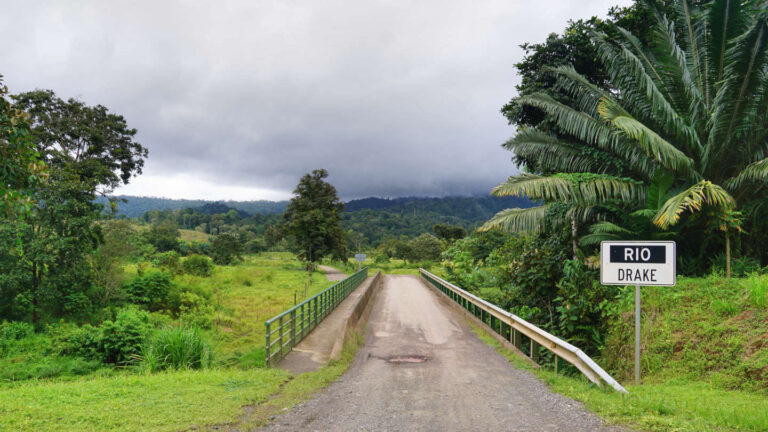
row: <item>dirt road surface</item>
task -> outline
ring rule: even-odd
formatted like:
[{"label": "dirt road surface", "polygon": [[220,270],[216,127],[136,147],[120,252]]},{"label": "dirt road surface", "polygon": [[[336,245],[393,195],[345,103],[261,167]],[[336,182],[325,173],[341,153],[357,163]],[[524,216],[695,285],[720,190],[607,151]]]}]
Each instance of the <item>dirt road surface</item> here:
[{"label": "dirt road surface", "polygon": [[319,265],[318,267],[326,276],[329,281],[340,281],[346,278],[348,276],[339,270],[329,266]]},{"label": "dirt road surface", "polygon": [[277,417],[264,431],[475,431],[483,430],[544,432],[549,431],[615,431],[574,401],[553,393],[540,381],[527,372],[516,369],[473,334],[464,319],[444,303],[445,299],[412,276],[387,275],[374,305],[367,328],[366,343],[345,375],[312,399]]}]

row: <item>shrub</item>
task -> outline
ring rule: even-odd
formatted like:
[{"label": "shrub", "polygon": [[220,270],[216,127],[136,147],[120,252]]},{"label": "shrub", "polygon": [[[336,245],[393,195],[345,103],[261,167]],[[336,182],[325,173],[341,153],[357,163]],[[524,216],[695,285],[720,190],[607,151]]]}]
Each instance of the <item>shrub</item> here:
[{"label": "shrub", "polygon": [[209,304],[207,300],[191,292],[185,292],[181,294],[180,305],[180,317],[183,322],[195,327],[206,328],[210,328],[212,321],[214,311],[214,307]]},{"label": "shrub", "polygon": [[3,322],[0,326],[0,340],[10,341],[23,339],[33,334],[34,330],[33,326],[31,324],[23,322],[17,322]]},{"label": "shrub", "polygon": [[757,275],[753,275],[743,280],[742,284],[746,290],[749,304],[761,309],[765,308],[768,304],[768,278],[762,277]]},{"label": "shrub", "polygon": [[[754,258],[746,256],[731,259],[731,277],[743,277],[751,273],[756,273],[761,271],[761,266],[759,261]],[[711,262],[712,270],[717,273],[724,275],[726,272],[726,261],[724,253],[720,253],[711,258]]]},{"label": "shrub", "polygon": [[167,306],[167,298],[172,285],[169,274],[164,272],[154,272],[152,273],[147,273],[143,276],[137,276],[126,284],[124,288],[130,302],[139,305],[146,307],[148,310],[153,311],[161,310]]},{"label": "shrub", "polygon": [[183,270],[188,274],[204,277],[209,277],[213,273],[214,265],[210,258],[200,255],[192,255],[183,260]]},{"label": "shrub", "polygon": [[79,327],[70,324],[57,327],[53,332],[53,345],[55,350],[59,355],[81,357],[87,359],[102,361],[103,357],[101,350],[100,352],[101,329],[90,325],[86,325]]},{"label": "shrub", "polygon": [[221,265],[228,265],[233,264],[242,260],[242,256],[243,248],[237,237],[228,233],[224,233],[215,237],[212,243],[211,250],[211,254],[215,263]]},{"label": "shrub", "polygon": [[152,372],[167,369],[195,369],[206,368],[210,366],[212,350],[210,344],[203,340],[196,328],[180,327],[171,327],[158,331],[146,346],[143,352],[143,361],[146,368]]},{"label": "shrub", "polygon": [[384,254],[379,254],[375,256],[374,262],[377,264],[386,264],[390,263],[390,259],[388,255]]},{"label": "shrub", "polygon": [[140,352],[149,331],[149,315],[145,312],[130,308],[126,308],[119,311],[115,321],[105,321],[101,327],[101,335],[98,346],[98,351],[100,352],[105,363],[123,364],[132,361],[136,355]]},{"label": "shrub", "polygon": [[179,253],[175,251],[166,251],[154,255],[152,261],[153,265],[167,271],[173,275],[177,275],[182,274],[184,270],[182,266]]}]

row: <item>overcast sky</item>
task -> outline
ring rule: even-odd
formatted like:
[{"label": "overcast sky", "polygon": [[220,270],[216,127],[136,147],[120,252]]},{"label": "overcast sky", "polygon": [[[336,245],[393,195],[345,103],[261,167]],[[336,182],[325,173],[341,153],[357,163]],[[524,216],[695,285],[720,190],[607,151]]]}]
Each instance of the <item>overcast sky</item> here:
[{"label": "overcast sky", "polygon": [[0,69],[12,93],[48,87],[64,98],[76,97],[91,105],[101,104],[126,117],[129,125],[138,129],[137,140],[150,150],[143,174],[117,193],[178,198],[231,199],[286,199],[302,174],[323,167],[343,198],[485,194],[493,186],[515,172],[510,153],[499,147],[514,131],[498,111],[513,95],[518,80],[513,65],[524,55],[518,44],[543,41],[550,32],[561,32],[569,20],[605,14],[611,5],[631,3],[627,0],[379,1],[358,0],[264,1],[10,1],[0,0],[0,38],[4,41]]}]

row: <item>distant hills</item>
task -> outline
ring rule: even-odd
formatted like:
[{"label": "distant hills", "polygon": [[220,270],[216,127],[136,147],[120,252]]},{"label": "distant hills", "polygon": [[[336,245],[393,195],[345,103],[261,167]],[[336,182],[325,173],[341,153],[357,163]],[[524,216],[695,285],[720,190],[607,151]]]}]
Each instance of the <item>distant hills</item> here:
[{"label": "distant hills", "polygon": [[[431,219],[436,217],[443,222],[469,225],[487,220],[500,210],[513,207],[529,207],[533,205],[531,201],[523,198],[500,198],[488,196],[476,197],[452,197],[432,198],[424,197],[380,198],[372,197],[346,202],[346,212],[351,213],[367,210],[376,211],[384,211],[393,215],[425,217],[429,215]],[[289,201],[217,201],[177,199],[131,196],[116,196],[122,201],[118,203],[118,213],[134,219],[151,210],[178,210],[186,208],[194,208],[207,214],[225,213],[231,209],[237,210],[241,217],[256,214],[270,215],[283,213]]]},{"label": "distant hills", "polygon": [[[118,202],[118,214],[131,218],[136,218],[151,210],[178,210],[188,208],[195,208],[206,214],[225,213],[232,207],[242,215],[262,214],[267,215],[284,213],[288,201],[222,201],[200,200],[176,199],[120,195],[115,197],[126,202]],[[103,202],[103,198],[98,201]]]}]

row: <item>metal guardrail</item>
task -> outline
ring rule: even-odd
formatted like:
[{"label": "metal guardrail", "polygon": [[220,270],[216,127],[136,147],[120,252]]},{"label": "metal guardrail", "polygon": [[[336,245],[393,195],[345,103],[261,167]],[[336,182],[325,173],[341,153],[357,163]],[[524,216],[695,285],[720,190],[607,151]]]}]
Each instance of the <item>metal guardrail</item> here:
[{"label": "metal guardrail", "polygon": [[420,269],[421,276],[446,295],[485,323],[497,333],[512,343],[520,350],[522,343],[521,335],[530,338],[530,357],[535,360],[539,354],[539,347],[544,347],[552,352],[555,356],[557,371],[557,362],[559,357],[573,365],[591,381],[600,386],[605,382],[618,392],[627,393],[627,391],[598,365],[578,348],[541,329],[517,316],[498,307],[432,274],[424,269]]},{"label": "metal guardrail", "polygon": [[266,332],[266,353],[265,358],[267,367],[277,363],[286,355],[304,338],[356,288],[367,278],[368,267],[365,267],[352,275],[265,322]]}]

